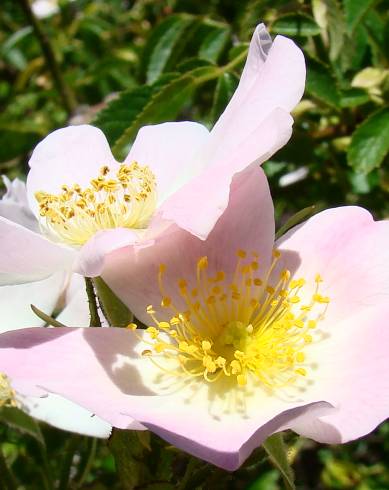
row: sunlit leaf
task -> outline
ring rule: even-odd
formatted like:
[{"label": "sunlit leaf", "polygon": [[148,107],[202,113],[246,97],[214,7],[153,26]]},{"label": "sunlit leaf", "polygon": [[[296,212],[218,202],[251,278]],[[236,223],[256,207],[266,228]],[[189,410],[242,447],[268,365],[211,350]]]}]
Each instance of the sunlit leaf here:
[{"label": "sunlit leaf", "polygon": [[380,166],[385,157],[389,152],[389,107],[386,107],[376,112],[364,121],[353,134],[351,142],[348,151],[348,163],[355,170],[360,172],[367,173],[376,167]]}]

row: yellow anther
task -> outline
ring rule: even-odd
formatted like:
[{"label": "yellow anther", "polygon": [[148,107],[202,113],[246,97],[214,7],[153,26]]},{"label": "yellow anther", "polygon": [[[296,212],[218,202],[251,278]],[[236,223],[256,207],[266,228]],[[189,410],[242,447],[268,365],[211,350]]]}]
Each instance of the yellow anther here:
[{"label": "yellow anther", "polygon": [[166,271],[166,264],[162,263],[160,264],[159,265],[159,272],[160,274],[164,274]]},{"label": "yellow anther", "polygon": [[236,253],[238,257],[242,259],[246,258],[247,254],[247,252],[241,249],[238,249]]},{"label": "yellow anther", "polygon": [[251,269],[254,271],[258,270],[259,266],[258,262],[256,261],[252,261],[251,264]]},{"label": "yellow anther", "polygon": [[305,360],[305,354],[302,352],[298,352],[296,355],[296,361],[300,363],[304,362]]},{"label": "yellow anther", "polygon": [[204,352],[211,350],[212,346],[212,345],[209,341],[203,340],[205,341],[202,341],[201,345]]},{"label": "yellow anther", "polygon": [[324,282],[323,281],[323,280],[320,274],[316,274],[315,278],[315,282],[318,283]]},{"label": "yellow anther", "polygon": [[167,307],[166,308],[170,306],[172,302],[171,299],[171,298],[166,296],[165,298],[164,296],[161,302],[161,306],[163,307]]},{"label": "yellow anther", "polygon": [[163,330],[167,330],[170,329],[170,324],[168,322],[160,321],[162,322],[158,322],[158,327]]},{"label": "yellow anther", "polygon": [[293,297],[289,297],[288,301],[293,304],[296,304],[300,302],[301,301],[300,297],[296,296],[291,296]]},{"label": "yellow anther", "polygon": [[207,256],[203,256],[198,260],[197,265],[199,269],[199,270],[203,270],[207,268],[208,266],[208,258]]},{"label": "yellow anther", "polygon": [[255,286],[261,286],[263,283],[261,279],[257,278],[255,278],[254,281],[253,280]]},{"label": "yellow anther", "polygon": [[178,281],[178,285],[180,289],[186,289],[187,287],[187,281],[183,279],[181,279]]},{"label": "yellow anther", "polygon": [[150,356],[152,355],[152,351],[150,349],[146,349],[142,351],[141,355],[144,356]]},{"label": "yellow anther", "polygon": [[133,330],[133,331],[137,329],[137,325],[135,323],[131,323],[127,325],[127,329],[132,330]]},{"label": "yellow anther", "polygon": [[247,378],[245,374],[239,374],[237,377],[237,382],[239,386],[243,386],[247,385]]},{"label": "yellow anther", "polygon": [[281,252],[279,250],[275,249],[274,249],[272,253],[274,259],[275,258],[277,259],[281,257]]},{"label": "yellow anther", "polygon": [[297,368],[295,371],[295,373],[300,375],[301,376],[306,376],[307,373],[306,369],[302,368]]},{"label": "yellow anther", "polygon": [[146,330],[146,331],[150,336],[153,339],[157,339],[159,335],[159,330],[157,328],[153,327],[148,327]]}]

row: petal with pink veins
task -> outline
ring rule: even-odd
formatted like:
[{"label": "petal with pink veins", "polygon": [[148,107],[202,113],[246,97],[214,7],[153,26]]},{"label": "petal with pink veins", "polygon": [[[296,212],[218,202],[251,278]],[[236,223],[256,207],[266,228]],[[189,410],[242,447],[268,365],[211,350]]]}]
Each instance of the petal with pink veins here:
[{"label": "petal with pink veins", "polygon": [[[248,251],[257,251],[265,268],[270,259],[274,238],[274,211],[267,180],[261,168],[254,166],[235,176],[232,182],[230,200],[228,207],[205,242],[176,227],[172,227],[156,240],[152,247],[127,247],[109,255],[106,260],[106,265],[102,276],[111,288],[139,319],[145,322],[151,321],[144,308],[151,303],[158,311],[161,300],[161,292],[158,285],[158,270],[161,263],[166,265],[165,283],[176,285],[179,278],[191,279],[196,269],[196,263],[202,256],[207,255],[209,259],[209,274],[212,275],[220,269],[230,275],[234,270],[236,263],[236,252],[244,246]],[[177,292],[172,286],[168,292],[179,305],[180,303]]]},{"label": "petal with pink veins", "polygon": [[89,125],[71,126],[54,131],[36,146],[29,162],[30,170],[27,180],[27,190],[30,207],[39,219],[39,212],[37,202],[34,195],[38,190],[54,194],[60,193],[62,184],[71,185],[76,183],[83,187],[88,186],[91,179],[98,177],[100,168],[105,165],[110,166],[117,165],[105,136],[101,130]]},{"label": "petal with pink veins", "polygon": [[6,285],[17,284],[45,279],[54,273],[66,269],[71,268],[75,257],[75,251],[65,246],[50,241],[41,235],[7,219],[0,217],[0,240],[1,244],[0,269],[0,285]]},{"label": "petal with pink veins", "polygon": [[197,123],[184,121],[186,122],[172,122],[142,127],[139,131],[131,150],[124,162],[129,164],[136,160],[142,166],[148,165],[157,179],[158,206],[168,197],[202,171],[208,162],[194,158],[200,149],[208,141],[209,133],[205,127]]},{"label": "petal with pink veins", "polygon": [[0,370],[6,373],[12,381],[13,388],[23,394],[56,393],[84,407],[119,428],[134,428],[133,420],[155,432],[169,442],[196,456],[229,470],[237,469],[253,449],[263,442],[267,436],[289,424],[303,413],[330,406],[324,402],[301,397],[292,402],[270,395],[261,389],[252,389],[243,393],[224,384],[209,384],[202,382],[187,384],[163,375],[162,371],[140,354],[146,344],[138,339],[134,332],[117,328],[103,329],[29,329],[0,335]]},{"label": "petal with pink veins", "polygon": [[313,284],[316,274],[322,275],[321,294],[329,297],[330,301],[326,315],[326,321],[333,324],[367,308],[371,308],[386,302],[389,294],[389,270],[387,266],[389,259],[389,221],[374,221],[370,213],[362,208],[350,206],[326,210],[317,214],[304,223],[292,229],[276,243],[282,254],[279,268],[286,267],[297,277],[304,277],[308,283]]}]

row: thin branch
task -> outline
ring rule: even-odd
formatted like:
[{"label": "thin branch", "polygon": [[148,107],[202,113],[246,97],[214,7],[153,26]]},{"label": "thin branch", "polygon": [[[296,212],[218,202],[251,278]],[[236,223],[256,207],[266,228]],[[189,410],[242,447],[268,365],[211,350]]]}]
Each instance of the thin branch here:
[{"label": "thin branch", "polygon": [[63,105],[69,116],[73,114],[76,104],[72,93],[66,83],[63,77],[60,66],[56,58],[54,50],[49,38],[44,31],[39,21],[35,16],[32,10],[29,0],[17,0],[26,16],[28,21],[32,27],[35,35],[39,43],[46,62],[47,67],[51,73],[52,77],[63,102]]},{"label": "thin branch", "polygon": [[101,321],[99,316],[97,300],[94,287],[93,282],[91,278],[85,277],[86,292],[87,294],[89,307],[90,319],[90,327],[101,327]]}]

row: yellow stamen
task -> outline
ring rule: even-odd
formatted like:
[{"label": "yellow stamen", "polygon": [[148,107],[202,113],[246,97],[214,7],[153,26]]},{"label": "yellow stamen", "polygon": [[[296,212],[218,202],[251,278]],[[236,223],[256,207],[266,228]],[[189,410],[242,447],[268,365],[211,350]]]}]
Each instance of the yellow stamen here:
[{"label": "yellow stamen", "polygon": [[115,173],[107,166],[103,166],[98,177],[90,181],[90,186],[83,189],[77,183],[72,186],[63,185],[59,194],[52,194],[42,191],[35,192],[35,197],[39,205],[40,215],[44,220],[42,224],[49,234],[66,243],[78,246],[84,244],[98,231],[120,227],[139,229],[146,228],[155,210],[157,197],[155,177],[148,166],[141,166],[136,162],[129,164],[121,164]]},{"label": "yellow stamen", "polygon": [[7,406],[17,406],[17,403],[15,397],[15,393],[11,386],[9,381],[6,375],[0,373],[0,407]]},{"label": "yellow stamen", "polygon": [[[273,263],[261,278],[252,276],[258,272],[259,260],[252,261],[245,250],[237,250],[237,267],[228,282],[227,273],[219,270],[213,278],[208,275],[208,257],[201,257],[197,262],[195,287],[188,292],[189,281],[182,278],[178,281],[178,293],[185,304],[186,311],[180,313],[171,296],[167,296],[163,282],[163,275],[166,271],[166,265],[160,265],[158,279],[162,297],[162,305],[173,313],[169,322],[159,322],[151,305],[146,309],[156,325],[147,329],[150,339],[150,348],[145,355],[164,356],[169,360],[176,359],[179,367],[172,372],[161,367],[167,374],[200,378],[212,383],[225,376],[235,380],[238,387],[244,388],[252,380],[256,380],[269,390],[292,385],[309,374],[304,348],[314,341],[312,333],[328,308],[329,298],[320,294],[319,289],[322,278],[318,274],[313,280],[313,293],[303,294],[306,281],[302,278],[292,278],[291,272],[285,269],[276,274],[276,266],[281,256],[280,250],[273,250]],[[301,305],[301,297],[312,299],[307,304]],[[159,336],[162,331],[167,335],[162,343]],[[274,284],[269,284],[269,280],[274,280]],[[193,303],[195,295],[198,299]]]}]

